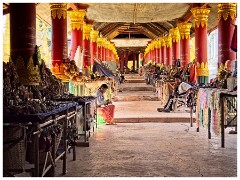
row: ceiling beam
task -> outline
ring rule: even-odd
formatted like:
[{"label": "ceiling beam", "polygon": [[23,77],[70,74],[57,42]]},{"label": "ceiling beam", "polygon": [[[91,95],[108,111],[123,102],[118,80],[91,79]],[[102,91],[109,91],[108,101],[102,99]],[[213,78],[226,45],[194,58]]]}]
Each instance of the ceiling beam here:
[{"label": "ceiling beam", "polygon": [[156,33],[156,30],[147,23],[144,24],[142,24],[142,28],[143,27],[149,31],[147,32],[151,32],[152,35],[153,33],[153,37],[157,37],[156,38],[162,34],[157,31]]},{"label": "ceiling beam", "polygon": [[104,27],[101,31],[103,35],[105,35],[114,28],[120,25],[117,24],[115,23],[110,23]]},{"label": "ceiling beam", "polygon": [[177,23],[183,22],[187,22],[191,20],[193,17],[192,12],[191,14],[191,9],[195,7],[201,7],[206,6],[209,4],[207,3],[191,3],[190,5],[189,3],[189,8],[186,14],[184,15],[180,18],[179,18]]},{"label": "ceiling beam", "polygon": [[117,24],[116,24],[110,29],[108,29],[106,33],[103,33],[104,36],[107,36],[112,33],[116,31],[118,31],[118,29],[123,25]]},{"label": "ceiling beam", "polygon": [[78,8],[75,3],[68,3],[68,7],[69,5],[73,10],[77,11],[78,9]]}]

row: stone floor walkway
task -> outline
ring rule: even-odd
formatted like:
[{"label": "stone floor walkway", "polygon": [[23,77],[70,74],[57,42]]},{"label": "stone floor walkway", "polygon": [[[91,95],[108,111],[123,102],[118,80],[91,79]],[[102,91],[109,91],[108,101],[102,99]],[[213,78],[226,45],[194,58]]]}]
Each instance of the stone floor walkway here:
[{"label": "stone floor walkway", "polygon": [[[90,139],[90,147],[77,147],[77,160],[72,162],[72,154],[68,154],[67,167],[68,172],[65,177],[140,177],[237,177],[237,134],[227,134],[231,128],[226,130],[226,141],[225,148],[221,148],[221,141],[219,136],[213,136],[209,141],[207,138],[207,130],[202,128],[197,133],[195,127],[189,127],[189,123],[120,123],[110,126],[104,125],[99,126],[97,130]],[[61,165],[62,161],[57,162],[56,175],[61,177]]]}]

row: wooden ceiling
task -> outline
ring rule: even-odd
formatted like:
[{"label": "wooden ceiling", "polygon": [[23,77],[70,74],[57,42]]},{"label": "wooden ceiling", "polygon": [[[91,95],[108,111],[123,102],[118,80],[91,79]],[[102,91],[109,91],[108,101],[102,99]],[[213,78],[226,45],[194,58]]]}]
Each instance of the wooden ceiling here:
[{"label": "wooden ceiling", "polygon": [[[122,38],[126,39],[137,38],[141,39],[142,38],[156,39],[167,34],[171,28],[176,27],[177,23],[186,21],[193,22],[193,17],[191,11],[190,13],[191,8],[198,6],[206,6],[211,8],[208,24],[208,31],[210,31],[215,28],[216,28],[218,23],[217,18],[217,3],[209,3],[211,4],[203,3],[90,3],[86,4],[76,3],[68,3],[68,10],[87,9],[86,20],[92,20],[94,21],[93,25],[94,29],[99,30],[101,36],[111,40],[115,38]],[[42,17],[43,20],[51,25],[51,17],[49,5],[48,3],[36,3],[37,7],[37,15]],[[3,3],[3,14],[9,13],[9,3]],[[191,31],[191,36],[195,35],[194,34],[194,26],[192,26]],[[70,27],[68,32],[71,32]],[[70,22],[69,18],[67,22]]]}]

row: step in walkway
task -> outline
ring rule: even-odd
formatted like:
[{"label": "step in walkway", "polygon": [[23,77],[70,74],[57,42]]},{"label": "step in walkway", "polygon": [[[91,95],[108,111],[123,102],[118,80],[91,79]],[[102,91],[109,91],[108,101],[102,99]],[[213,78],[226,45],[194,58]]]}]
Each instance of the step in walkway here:
[{"label": "step in walkway", "polygon": [[[136,74],[130,74],[125,76],[126,82],[121,84],[121,88],[122,92],[119,92],[117,96],[113,99],[113,103],[116,107],[114,118],[117,123],[127,123],[132,122],[130,123],[153,122],[183,122],[187,123],[190,122],[190,114],[185,112],[174,112],[166,113],[157,111],[157,108],[162,108],[159,100],[157,95],[154,91],[153,85],[147,85],[142,77]],[[134,80],[143,81],[142,83],[138,82],[136,84]],[[193,117],[195,118],[195,114]]]}]

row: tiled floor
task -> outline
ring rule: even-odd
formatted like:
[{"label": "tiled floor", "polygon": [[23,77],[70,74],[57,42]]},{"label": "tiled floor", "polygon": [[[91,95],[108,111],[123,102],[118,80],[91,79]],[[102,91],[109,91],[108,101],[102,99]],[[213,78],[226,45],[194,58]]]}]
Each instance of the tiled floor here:
[{"label": "tiled floor", "polygon": [[[225,148],[221,148],[221,142],[220,137],[213,135],[212,139],[207,140],[207,130],[202,128],[197,133],[195,127],[189,127],[189,123],[119,123],[116,125],[109,126],[105,125],[101,125],[90,139],[90,147],[77,147],[77,160],[72,162],[72,154],[68,154],[67,174],[63,176],[80,177],[115,177],[119,176],[124,177],[140,177],[145,176],[154,177],[216,177],[237,177],[237,134],[227,134],[231,128],[226,130],[226,141]],[[57,176],[61,176],[61,160],[57,164]]]}]

